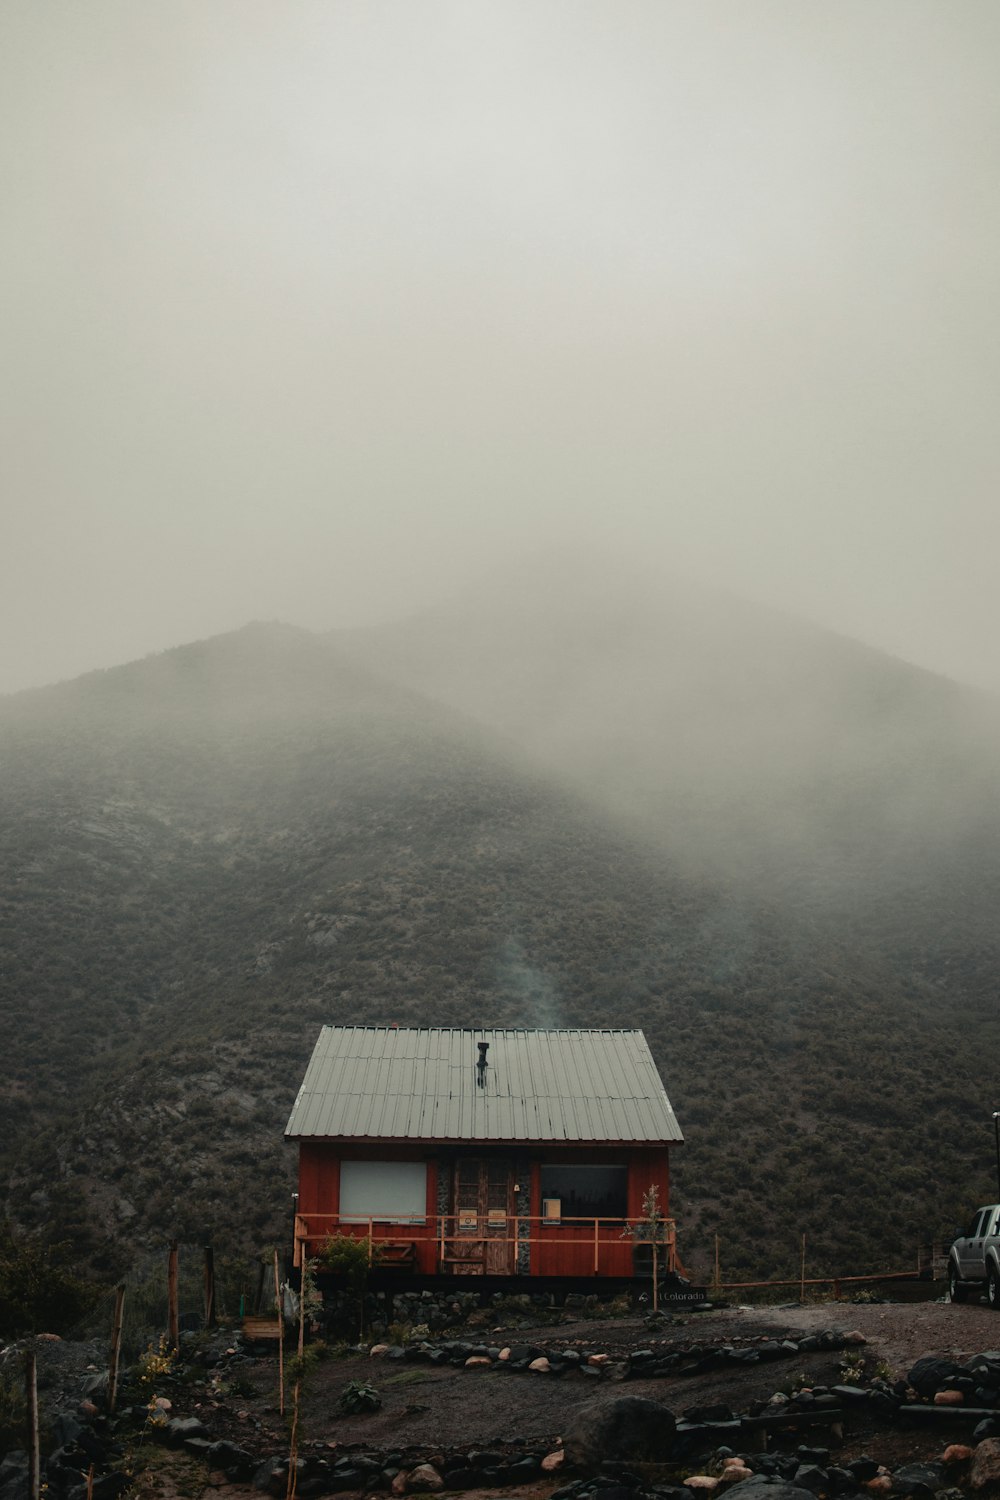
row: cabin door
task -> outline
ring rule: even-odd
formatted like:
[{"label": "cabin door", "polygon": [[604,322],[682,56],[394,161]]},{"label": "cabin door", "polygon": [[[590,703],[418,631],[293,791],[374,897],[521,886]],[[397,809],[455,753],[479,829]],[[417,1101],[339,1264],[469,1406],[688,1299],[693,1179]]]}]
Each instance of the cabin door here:
[{"label": "cabin door", "polygon": [[453,1269],[457,1274],[512,1274],[515,1263],[514,1237],[516,1222],[513,1211],[513,1164],[509,1160],[489,1158],[458,1160],[455,1170]]}]

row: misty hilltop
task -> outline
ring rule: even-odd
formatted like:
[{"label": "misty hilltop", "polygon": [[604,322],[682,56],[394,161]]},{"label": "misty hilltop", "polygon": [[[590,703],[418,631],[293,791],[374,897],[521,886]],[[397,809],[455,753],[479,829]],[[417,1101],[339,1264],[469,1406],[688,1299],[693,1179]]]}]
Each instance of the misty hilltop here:
[{"label": "misty hilltop", "polygon": [[820,908],[887,881],[920,886],[925,860],[960,879],[974,845],[977,865],[996,856],[1000,826],[1000,701],[821,629],[726,594],[643,573],[611,573],[584,557],[572,563],[551,559],[524,573],[496,577],[463,602],[391,627],[330,637],[381,672],[489,726],[553,774],[688,867],[759,881],[763,876],[801,901],[814,884]]},{"label": "misty hilltop", "polygon": [[640,1025],[647,1033],[688,1140],[676,1163],[682,1252],[697,1264],[718,1231],[729,1268],[781,1273],[807,1226],[814,1255],[832,1269],[910,1263],[912,1243],[941,1231],[987,1188],[992,1148],[979,1054],[1000,1042],[996,1003],[1000,735],[992,701],[851,642],[728,597],[575,569],[543,569],[487,581],[465,600],[390,627],[325,636],[267,623],[0,702],[0,956],[7,1069],[1,1085],[6,1206],[17,1219],[68,1228],[98,1263],[112,1264],[122,1245],[212,1234],[218,1243],[251,1249],[281,1236],[293,1168],[280,1129],[321,1023]]}]

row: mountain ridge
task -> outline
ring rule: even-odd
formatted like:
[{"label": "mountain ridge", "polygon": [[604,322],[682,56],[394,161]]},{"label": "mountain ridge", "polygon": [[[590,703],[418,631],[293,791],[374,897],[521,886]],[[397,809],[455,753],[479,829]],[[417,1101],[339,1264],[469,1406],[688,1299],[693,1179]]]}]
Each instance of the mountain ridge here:
[{"label": "mountain ridge", "polygon": [[[726,1264],[758,1274],[783,1265],[808,1219],[814,1255],[832,1270],[899,1258],[905,1240],[948,1228],[990,1169],[991,1137],[959,1157],[954,1145],[982,1104],[981,1049],[1000,1042],[993,987],[997,953],[990,918],[999,883],[993,823],[967,819],[975,788],[961,787],[961,816],[913,827],[852,903],[821,880],[825,848],[808,891],[775,876],[774,850],[763,849],[755,881],[745,859],[692,858],[684,840],[711,803],[685,818],[673,784],[665,796],[677,819],[636,830],[656,754],[638,756],[630,815],[589,776],[558,777],[536,746],[374,669],[366,641],[332,642],[292,627],[258,626],[191,646],[48,691],[44,711],[0,701],[0,954],[8,1075],[1,1088],[7,1209],[19,1220],[69,1226],[95,1264],[112,1267],[128,1245],[202,1232],[243,1251],[280,1238],[293,1168],[280,1134],[320,1023],[350,1020],[434,1024],[625,1024],[645,1029],[687,1138],[675,1175],[684,1250],[697,1263],[717,1231],[737,1238]],[[949,738],[939,710],[905,704],[889,749],[927,758],[926,786],[938,786]],[[627,781],[643,730],[624,691],[615,699],[619,775]],[[595,722],[580,711],[592,682],[585,653],[560,709],[578,735]],[[965,716],[952,765],[977,764],[993,740],[973,742]],[[819,811],[827,828],[858,791],[853,770],[840,802]],[[882,817],[861,852],[874,860],[889,821]],[[886,679],[879,710],[912,690]],[[924,840],[926,863],[907,870],[907,850]],[[652,654],[629,647],[641,685]],[[886,769],[878,765],[869,797],[881,797]],[[539,669],[550,673],[564,664],[556,652]],[[651,726],[663,733],[663,699]],[[914,745],[913,726],[934,730]],[[738,1231],[751,1215],[753,1242]]]}]

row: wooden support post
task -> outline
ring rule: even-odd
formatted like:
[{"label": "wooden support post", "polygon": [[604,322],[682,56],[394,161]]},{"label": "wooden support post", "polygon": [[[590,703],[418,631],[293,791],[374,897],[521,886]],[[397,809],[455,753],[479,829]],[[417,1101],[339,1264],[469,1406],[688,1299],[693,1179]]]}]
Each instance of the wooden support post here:
[{"label": "wooden support post", "polygon": [[109,1367],[108,1398],[108,1409],[110,1414],[114,1414],[116,1407],[119,1363],[122,1335],[125,1284],[119,1284],[115,1290],[115,1305],[113,1318]]},{"label": "wooden support post", "polygon": [[599,1220],[595,1217],[594,1222],[594,1275],[598,1274],[599,1266]]},{"label": "wooden support post", "polygon": [[305,1308],[307,1292],[308,1264],[306,1259],[303,1255],[300,1270],[299,1317],[297,1354],[301,1361],[304,1351]]},{"label": "wooden support post", "polygon": [[176,1352],[179,1348],[178,1284],[178,1246],[176,1241],[170,1244],[168,1259],[168,1325],[167,1336],[169,1348]]},{"label": "wooden support post", "polygon": [[806,1237],[804,1233],[801,1238],[800,1284],[800,1302],[804,1303],[805,1299],[805,1271],[806,1249]]},{"label": "wooden support post", "polygon": [[28,1350],[24,1354],[26,1410],[26,1442],[28,1454],[28,1500],[40,1500],[40,1452],[36,1357],[34,1351]]},{"label": "wooden support post", "polygon": [[204,1247],[204,1319],[206,1328],[216,1327],[215,1302],[214,1248],[208,1245]]},{"label": "wooden support post", "polygon": [[654,1222],[653,1226],[652,1255],[652,1304],[654,1313],[658,1311],[658,1271],[659,1245],[657,1237],[658,1233],[658,1225]]},{"label": "wooden support post", "polygon": [[301,1375],[296,1378],[293,1390],[293,1411],[290,1435],[288,1476],[286,1486],[286,1500],[295,1500],[297,1481],[298,1435],[301,1384]]},{"label": "wooden support post", "polygon": [[283,1302],[280,1283],[278,1252],[276,1248],[273,1253],[273,1268],[276,1306],[277,1310],[279,1333],[278,1347],[279,1367],[279,1414],[284,1417],[285,1407],[284,1378],[284,1331]]}]

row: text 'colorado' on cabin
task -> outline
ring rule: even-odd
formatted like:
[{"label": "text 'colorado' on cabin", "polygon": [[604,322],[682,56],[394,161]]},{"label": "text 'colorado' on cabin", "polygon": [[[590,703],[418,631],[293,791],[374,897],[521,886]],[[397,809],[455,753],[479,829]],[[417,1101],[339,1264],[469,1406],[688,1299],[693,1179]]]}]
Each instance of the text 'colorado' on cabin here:
[{"label": "text 'colorado' on cabin", "polygon": [[[491,1029],[325,1026],[320,1034],[286,1129],[286,1138],[299,1142],[299,1185],[295,1237],[296,1264],[338,1233],[370,1238],[376,1266],[404,1268],[421,1277],[561,1278],[634,1276],[651,1237],[660,1239],[664,1269],[677,1268],[669,1200],[669,1149],[683,1138],[642,1031],[619,1029]],[[652,1201],[664,1221],[651,1232],[648,1211]]]}]

